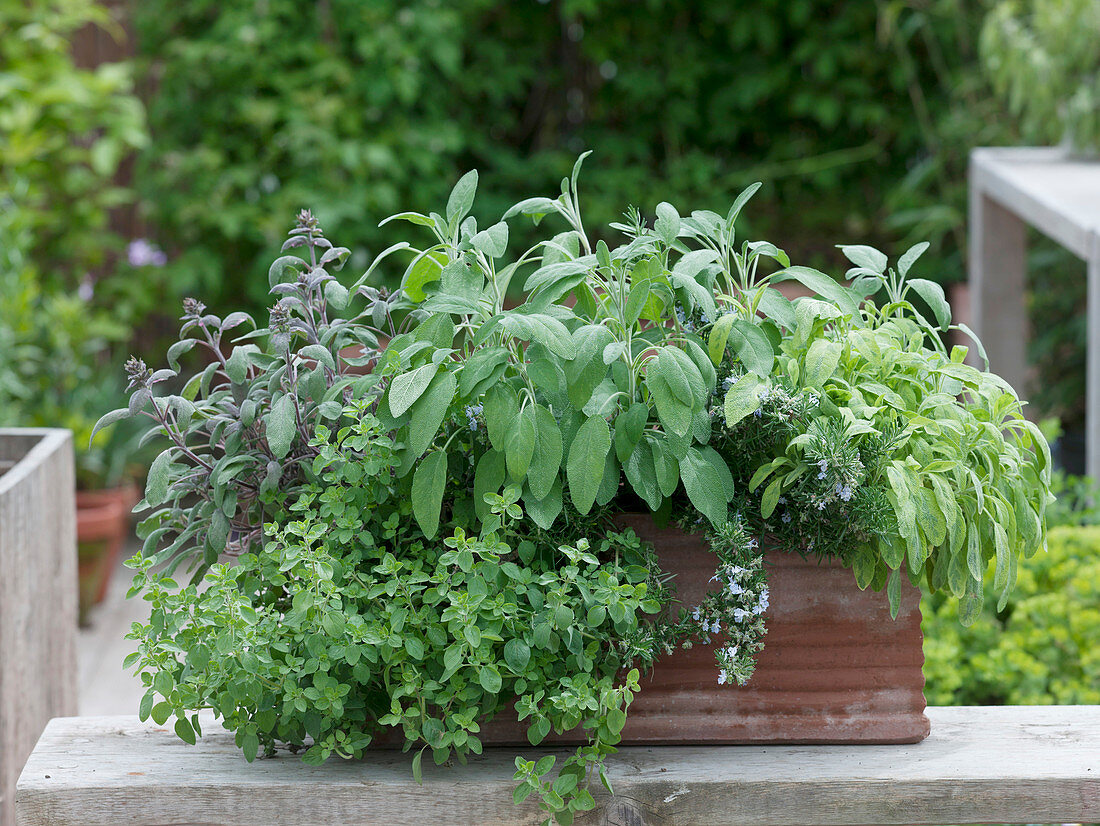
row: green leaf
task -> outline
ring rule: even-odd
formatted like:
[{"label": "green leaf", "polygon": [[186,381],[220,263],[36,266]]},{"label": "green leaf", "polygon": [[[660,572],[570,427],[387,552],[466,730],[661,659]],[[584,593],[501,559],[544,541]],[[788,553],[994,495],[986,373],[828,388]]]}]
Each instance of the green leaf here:
[{"label": "green leaf", "polygon": [[907,286],[911,288],[927,303],[934,314],[941,331],[947,331],[951,322],[951,311],[942,286],[935,282],[924,279],[911,279],[906,282]]},{"label": "green leaf", "polygon": [[531,464],[535,449],[536,432],[535,427],[535,416],[532,407],[528,404],[512,422],[505,438],[505,447],[506,465],[511,478],[520,481],[526,476]]},{"label": "green leaf", "polygon": [[898,262],[898,271],[902,278],[906,277],[909,270],[916,261],[930,246],[929,242],[923,241],[913,246],[905,253],[901,257]]},{"label": "green leaf", "polygon": [[269,287],[273,287],[277,284],[296,280],[298,273],[308,267],[303,259],[293,255],[287,255],[276,258],[269,268]]},{"label": "green leaf", "polygon": [[693,410],[701,405],[706,393],[705,385],[697,367],[686,353],[674,346],[667,346],[659,349],[655,367],[661,377],[666,383],[674,396],[684,405]]},{"label": "green leaf", "polygon": [[634,402],[628,409],[616,417],[614,424],[614,443],[616,455],[620,462],[626,462],[641,439],[643,434],[645,425],[649,417],[649,407],[639,402]]},{"label": "green leaf", "polygon": [[[432,307],[447,312],[465,313],[476,310],[485,281],[480,271],[471,267],[462,257],[449,263],[443,268],[440,278],[440,292],[425,304],[425,308]],[[445,297],[456,302],[445,307],[440,305],[435,299]]]},{"label": "green leaf", "polygon": [[524,507],[527,515],[543,530],[549,530],[563,509],[562,487],[560,477],[555,473],[549,492],[542,499],[535,499],[533,494],[524,496]]},{"label": "green leaf", "polygon": [[855,266],[867,269],[879,274],[883,274],[887,268],[888,260],[886,255],[874,248],[864,245],[839,245],[840,250]]},{"label": "green leaf", "polygon": [[571,500],[579,513],[586,514],[591,509],[604,474],[605,460],[611,446],[610,430],[607,423],[601,416],[591,416],[581,425],[570,447],[566,469]]},{"label": "green leaf", "polygon": [[429,540],[435,536],[439,523],[441,506],[446,485],[448,461],[446,452],[436,450],[428,454],[421,460],[414,473],[411,494],[413,515],[424,534]]},{"label": "green leaf", "polygon": [[773,514],[779,498],[782,488],[783,476],[778,476],[769,483],[761,497],[761,514],[764,519],[768,519]]},{"label": "green leaf", "polygon": [[[712,290],[700,284],[693,274],[683,271],[681,267],[685,259],[681,259],[674,268],[670,276],[670,280],[674,288],[681,289],[688,299],[689,309],[699,308],[708,319],[713,319],[717,313],[715,301]],[[704,252],[712,256],[712,252],[708,250],[695,252]],[[687,255],[694,255],[694,252]]]},{"label": "green leaf", "polygon": [[510,207],[504,215],[504,219],[520,214],[539,216],[548,214],[555,211],[555,201],[545,197],[532,197],[519,202]]},{"label": "green leaf", "polygon": [[433,223],[431,219],[419,213],[413,212],[404,212],[389,216],[378,225],[383,226],[392,221],[400,220],[407,221],[414,224],[427,227],[432,227]]},{"label": "green leaf", "polygon": [[502,678],[499,672],[495,666],[490,665],[478,668],[478,678],[480,683],[485,690],[492,694],[496,694],[500,692],[502,685]]},{"label": "green leaf", "polygon": [[679,436],[685,436],[690,432],[692,421],[692,408],[674,395],[659,370],[653,369],[654,365],[650,361],[650,368],[647,372],[645,381],[656,406],[659,418],[666,429]]},{"label": "green leaf", "polygon": [[770,319],[780,326],[790,330],[794,329],[796,322],[795,312],[791,302],[779,290],[766,286],[761,292],[757,307],[758,311],[762,313],[766,319]]},{"label": "green leaf", "polygon": [[152,507],[159,506],[167,500],[171,472],[172,456],[175,448],[169,448],[158,455],[151,464],[147,477],[145,492],[146,502]]},{"label": "green leaf", "polygon": [[499,346],[477,349],[463,364],[458,385],[459,394],[464,398],[469,398],[477,385],[492,375],[496,370],[507,362],[509,354],[506,348]]},{"label": "green leaf", "polygon": [[719,476],[726,501],[730,501],[734,498],[736,491],[734,478],[725,460],[719,452],[709,445],[698,449],[700,453],[712,466]]},{"label": "green leaf", "polygon": [[406,295],[414,302],[419,303],[424,301],[426,297],[424,287],[428,284],[438,280],[441,276],[442,270],[447,261],[446,255],[440,252],[428,252],[422,254],[413,260],[403,277],[401,285]]},{"label": "green leaf", "polygon": [[245,345],[234,348],[227,360],[225,369],[228,377],[233,384],[243,384],[247,377],[247,373],[250,362],[249,361],[250,351],[255,349]]},{"label": "green leaf", "polygon": [[533,405],[534,449],[528,472],[528,482],[533,496],[537,499],[543,499],[548,495],[558,475],[563,454],[562,436],[557,422],[550,411],[541,405]]},{"label": "green leaf", "polygon": [[524,284],[523,290],[532,295],[536,295],[543,289],[567,279],[571,281],[573,276],[581,276],[582,281],[586,275],[590,265],[580,261],[569,260],[552,263],[541,267],[532,272]]},{"label": "green leaf", "polygon": [[179,717],[176,721],[174,728],[175,732],[179,738],[192,745],[196,744],[196,735],[193,728],[186,718]]},{"label": "green leaf", "polygon": [[802,382],[805,387],[822,388],[827,380],[832,377],[838,366],[842,352],[842,346],[838,343],[819,338],[811,343],[805,357],[805,370],[802,376]]},{"label": "green leaf", "polygon": [[403,374],[394,377],[391,382],[388,393],[389,407],[391,415],[395,418],[400,418],[427,388],[439,368],[438,364],[430,363]]},{"label": "green leaf", "polygon": [[680,462],[680,475],[689,498],[694,506],[711,521],[716,528],[724,525],[728,519],[727,501],[722,480],[714,466],[694,448],[691,448]]},{"label": "green leaf", "polygon": [[652,512],[660,506],[663,497],[658,483],[652,448],[649,439],[641,439],[623,464],[623,470],[628,481],[636,492],[647,504]]},{"label": "green leaf", "polygon": [[435,438],[453,400],[457,381],[454,373],[444,369],[433,378],[428,388],[412,406],[410,410],[409,429],[406,446],[414,459],[420,457]]},{"label": "green leaf", "polygon": [[980,582],[982,578],[984,566],[981,551],[981,543],[980,532],[977,524],[967,524],[967,567],[971,578]]},{"label": "green leaf", "polygon": [[724,357],[728,338],[734,322],[739,319],[736,313],[728,313],[717,319],[710,328],[708,340],[708,354],[715,365],[720,365]]},{"label": "green leaf", "polygon": [[334,308],[338,311],[342,311],[348,306],[350,294],[348,289],[336,280],[332,280],[325,283],[324,290],[325,299],[328,305]]},{"label": "green leaf", "polygon": [[650,285],[648,281],[640,281],[633,283],[627,297],[624,310],[625,322],[628,327],[634,325],[639,319],[649,297],[650,291]]},{"label": "green leaf", "polygon": [[779,282],[793,280],[802,284],[836,305],[844,314],[854,317],[859,317],[859,299],[851,290],[827,275],[811,268],[800,266],[792,266],[778,272],[772,278],[772,282]]},{"label": "green leaf", "polygon": [[620,464],[615,455],[614,451],[609,450],[605,457],[605,466],[596,497],[596,503],[601,506],[607,505],[618,493],[621,482]]},{"label": "green leaf", "polygon": [[585,325],[576,330],[573,334],[576,356],[565,364],[567,390],[570,401],[576,409],[582,409],[591,397],[593,391],[607,375],[608,368],[603,359],[603,350],[615,340],[613,334],[603,325]]},{"label": "green leaf", "polygon": [[335,370],[336,366],[334,358],[328,348],[320,344],[313,344],[302,347],[298,354],[301,358],[311,360],[324,365],[331,370]]},{"label": "green leaf", "polygon": [[120,408],[111,411],[101,417],[94,426],[89,441],[89,446],[99,431],[123,419],[130,417],[130,412],[128,408]]},{"label": "green leaf", "polygon": [[731,323],[728,341],[729,346],[747,370],[762,377],[767,377],[771,372],[775,356],[771,341],[765,333],[756,323],[743,319],[737,319]]},{"label": "green leaf", "polygon": [[489,507],[484,500],[484,494],[499,492],[504,482],[506,474],[504,453],[490,449],[480,459],[475,470],[474,483],[474,505],[478,518],[484,520],[490,513]]},{"label": "green leaf", "polygon": [[164,725],[172,713],[172,708],[170,704],[162,701],[156,704],[151,708],[150,715],[154,722],[159,726]]},{"label": "green leaf", "polygon": [[576,348],[568,329],[562,322],[552,316],[539,313],[522,314],[514,312],[499,315],[500,323],[509,334],[522,340],[538,342],[563,359],[573,359],[576,355]]},{"label": "green leaf", "polygon": [[889,602],[891,618],[896,619],[900,605],[900,570],[895,569],[890,572],[887,583],[887,594]]},{"label": "green leaf", "polygon": [[483,404],[483,413],[491,443],[497,450],[505,451],[507,447],[508,437],[519,412],[519,400],[517,394],[508,384],[498,383],[489,388],[484,397]]},{"label": "green leaf", "polygon": [[285,394],[277,399],[269,412],[264,417],[266,439],[273,456],[277,459],[282,459],[287,455],[293,443],[297,430],[295,418],[295,408],[293,395]]},{"label": "green leaf", "polygon": [[412,772],[414,780],[418,785],[422,785],[423,780],[422,775],[422,758],[424,749],[422,748],[417,751],[412,760]]},{"label": "green leaf", "polygon": [[469,212],[473,204],[478,182],[478,174],[476,170],[471,170],[461,177],[453,189],[449,197],[446,212],[447,221],[456,227]]},{"label": "green leaf", "polygon": [[660,491],[666,497],[671,496],[679,484],[680,474],[677,456],[674,455],[667,439],[656,438],[649,441],[653,454],[654,466]]},{"label": "green leaf", "polygon": [[508,225],[501,221],[475,234],[471,240],[471,245],[491,259],[499,258],[503,256],[507,248],[509,233]]},{"label": "green leaf", "polygon": [[522,674],[527,665],[530,660],[530,649],[524,641],[519,639],[511,639],[506,644],[504,648],[504,655],[505,661],[510,669],[517,674]]},{"label": "green leaf", "polygon": [[675,207],[666,202],[660,202],[656,208],[656,219],[654,223],[654,229],[664,243],[669,246],[675,241],[680,229],[680,217]]},{"label": "green leaf", "polygon": [[760,406],[760,396],[762,391],[766,386],[763,380],[753,373],[747,373],[731,386],[725,397],[724,410],[727,427],[731,427],[748,415],[756,411]]}]

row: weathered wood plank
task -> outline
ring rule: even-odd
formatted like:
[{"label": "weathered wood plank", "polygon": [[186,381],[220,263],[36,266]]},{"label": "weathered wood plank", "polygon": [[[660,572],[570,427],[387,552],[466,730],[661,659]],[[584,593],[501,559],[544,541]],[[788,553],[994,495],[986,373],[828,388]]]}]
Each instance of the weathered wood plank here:
[{"label": "weathered wood plank", "polygon": [[[608,762],[617,797],[597,796],[600,807],[584,823],[642,826],[762,824],[857,824],[1082,822],[1100,820],[1100,706],[1067,707],[929,708],[933,732],[923,743],[907,746],[627,747]],[[379,751],[358,762],[333,761],[314,769],[287,755],[247,764],[232,744],[232,736],[207,720],[207,735],[194,747],[179,742],[169,730],[123,718],[61,718],[50,723],[20,777],[17,804],[19,826],[223,826],[275,826],[306,823],[341,824],[532,824],[539,820],[534,806],[514,807],[511,802],[513,748],[492,749],[466,766],[426,768],[423,787],[412,782],[407,754]],[[521,749],[530,758],[545,752],[535,749]]]},{"label": "weathered wood plank", "polygon": [[0,826],[13,825],[16,778],[49,718],[76,712],[76,657],[77,589],[72,440],[69,431],[54,429],[0,429],[0,460],[12,463],[0,478]]}]

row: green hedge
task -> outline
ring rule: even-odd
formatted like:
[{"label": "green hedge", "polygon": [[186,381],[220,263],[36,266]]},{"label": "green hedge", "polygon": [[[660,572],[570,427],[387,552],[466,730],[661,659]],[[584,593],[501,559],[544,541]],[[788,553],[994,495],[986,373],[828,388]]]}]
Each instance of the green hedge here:
[{"label": "green hedge", "polygon": [[176,293],[197,292],[214,307],[247,293],[256,305],[266,300],[266,266],[289,214],[311,206],[330,236],[354,249],[358,266],[391,239],[378,220],[400,209],[424,209],[441,202],[459,173],[476,166],[498,201],[486,200],[480,220],[496,219],[507,204],[532,190],[552,194],[579,151],[594,148],[582,192],[590,223],[603,226],[631,201],[648,212],[663,198],[696,208],[713,208],[756,179],[768,182],[755,202],[750,236],[774,238],[800,260],[842,266],[834,242],[866,241],[893,249],[926,237],[935,244],[924,272],[947,282],[963,276],[966,156],[970,145],[1011,140],[977,69],[975,34],[987,4],[954,0],[838,4],[812,0],[760,0],[751,4],[683,3],[666,0],[556,0],[505,4],[481,0],[329,0],[323,3],[146,0],[134,6],[136,30],[154,91],[149,105],[153,142],[143,158],[140,179],[147,210],[175,258],[170,275]]},{"label": "green hedge", "polygon": [[1100,704],[1100,527],[1054,527],[1048,538],[1048,550],[1020,563],[1018,584],[1004,611],[995,613],[996,597],[990,592],[986,594],[986,608],[971,628],[962,628],[957,621],[957,608],[947,598],[925,596],[922,606],[924,614],[926,696],[930,705],[1006,704]]}]

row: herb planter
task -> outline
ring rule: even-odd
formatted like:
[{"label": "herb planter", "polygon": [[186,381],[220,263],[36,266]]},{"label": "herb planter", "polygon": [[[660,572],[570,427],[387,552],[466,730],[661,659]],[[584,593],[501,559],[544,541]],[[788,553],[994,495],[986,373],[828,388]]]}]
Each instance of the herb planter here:
[{"label": "herb planter", "polygon": [[[764,650],[758,655],[757,670],[749,683],[741,688],[716,685],[714,659],[709,646],[696,646],[659,662],[635,699],[623,737],[635,743],[914,743],[929,735],[929,722],[925,716],[922,639],[919,590],[903,579],[903,594],[897,619],[892,621],[884,593],[858,590],[851,572],[836,562],[819,563],[787,551],[769,550],[765,557],[771,596]],[[655,544],[663,569],[677,574],[678,593],[686,605],[694,604],[707,589],[714,565],[713,557],[701,539],[671,528],[658,530],[647,517],[634,517],[629,524],[642,538]]]},{"label": "herb planter", "polygon": [[[642,681],[623,734],[624,743],[643,744],[843,743],[892,744],[920,742],[930,732],[925,707],[919,590],[903,579],[903,594],[897,619],[892,621],[884,593],[858,590],[851,572],[836,562],[819,563],[787,551],[769,550],[765,557],[771,596],[764,650],[759,654],[755,674],[745,687],[718,686],[712,647],[699,645],[662,659]],[[655,547],[663,569],[676,575],[677,596],[687,607],[697,603],[713,585],[714,556],[701,537],[670,528],[657,528],[649,516],[631,515],[618,520]],[[485,742],[524,743],[526,726],[503,720],[485,726]],[[582,743],[581,732],[548,737],[547,742]]]},{"label": "herb planter", "polygon": [[77,605],[74,511],[72,493],[74,486],[72,441],[69,431],[50,429],[0,429],[0,823],[14,823],[13,797],[19,772],[49,718],[76,714],[76,676],[75,636]]}]

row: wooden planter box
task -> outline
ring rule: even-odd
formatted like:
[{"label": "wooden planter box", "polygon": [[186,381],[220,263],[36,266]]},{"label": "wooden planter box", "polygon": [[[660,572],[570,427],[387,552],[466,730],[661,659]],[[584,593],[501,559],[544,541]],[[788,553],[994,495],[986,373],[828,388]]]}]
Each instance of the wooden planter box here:
[{"label": "wooden planter box", "polygon": [[[901,605],[896,620],[891,620],[885,593],[858,590],[852,572],[835,562],[819,563],[790,552],[769,551],[764,555],[772,604],[766,615],[767,632],[754,676],[745,687],[718,686],[713,647],[699,645],[664,658],[641,680],[641,689],[630,708],[622,741],[629,744],[899,744],[920,742],[931,728],[925,714],[920,592],[903,577]],[[619,520],[656,548],[662,569],[675,574],[676,593],[685,606],[697,605],[712,583],[717,560],[702,538],[673,528],[658,529],[648,516],[628,516]],[[489,743],[526,743],[524,724],[502,718],[485,725],[483,740]],[[580,731],[547,738],[548,743],[583,743]]]},{"label": "wooden planter box", "polygon": [[77,594],[72,437],[68,430],[50,429],[0,429],[0,825],[14,824],[14,796],[17,777],[49,718],[77,713],[75,633],[77,618]]}]

